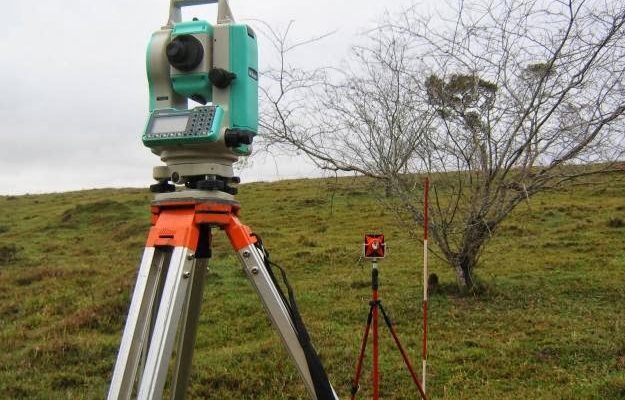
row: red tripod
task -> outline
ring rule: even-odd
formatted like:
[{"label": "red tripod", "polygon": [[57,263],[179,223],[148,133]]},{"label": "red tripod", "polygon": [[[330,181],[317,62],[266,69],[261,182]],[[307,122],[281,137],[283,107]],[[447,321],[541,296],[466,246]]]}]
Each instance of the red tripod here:
[{"label": "red tripod", "polygon": [[379,400],[379,344],[378,327],[379,311],[380,311],[397,347],[401,354],[405,364],[423,400],[427,400],[426,394],[422,387],[403,347],[401,344],[393,325],[380,300],[378,292],[379,284],[377,260],[373,258],[372,269],[372,297],[365,330],[358,360],[354,379],[352,383],[351,399],[354,400],[359,389],[359,382],[362,372],[363,361],[368,339],[369,332],[372,325],[373,345],[373,365],[372,372],[373,400]]}]

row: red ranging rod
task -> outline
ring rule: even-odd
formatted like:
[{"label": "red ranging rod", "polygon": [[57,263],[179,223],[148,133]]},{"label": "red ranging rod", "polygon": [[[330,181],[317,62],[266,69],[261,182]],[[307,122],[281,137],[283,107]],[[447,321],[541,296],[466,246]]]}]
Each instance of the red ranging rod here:
[{"label": "red ranging rod", "polygon": [[422,351],[422,386],[424,393],[426,390],[426,379],[427,357],[427,333],[428,311],[428,209],[429,187],[429,177],[426,177],[424,181],[424,211],[423,215],[424,221],[423,225],[424,229],[424,237],[423,244],[424,242],[423,259],[423,328]]}]

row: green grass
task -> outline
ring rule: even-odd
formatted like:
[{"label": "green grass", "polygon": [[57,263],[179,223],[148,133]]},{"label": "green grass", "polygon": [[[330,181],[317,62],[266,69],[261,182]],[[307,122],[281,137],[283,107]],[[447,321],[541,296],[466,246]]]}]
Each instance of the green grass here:
[{"label": "green grass", "polygon": [[[621,176],[615,175],[602,180],[534,197],[529,208],[522,205],[501,228],[486,250],[476,273],[485,290],[477,297],[457,296],[452,270],[433,256],[431,269],[441,277],[440,289],[431,299],[430,349],[428,391],[434,399],[625,399],[625,229],[609,221],[625,218],[625,189]],[[149,221],[149,192],[129,188],[0,198],[0,398],[56,399],[103,398],[107,390]],[[344,178],[336,180],[306,180],[248,184],[241,187],[242,220],[262,236],[275,261],[286,267],[303,315],[333,383],[342,398],[347,398],[370,296],[368,264],[358,260],[363,232],[382,229],[388,241],[389,257],[381,263],[381,296],[416,367],[420,367],[421,303],[421,244],[410,240],[389,210],[384,210],[374,199],[380,194],[363,179]],[[205,291],[189,399],[306,399],[305,389],[221,232],[217,234]],[[412,399],[418,397],[387,332],[382,333],[382,397],[386,399]],[[370,398],[370,372],[366,369],[359,398]]]}]

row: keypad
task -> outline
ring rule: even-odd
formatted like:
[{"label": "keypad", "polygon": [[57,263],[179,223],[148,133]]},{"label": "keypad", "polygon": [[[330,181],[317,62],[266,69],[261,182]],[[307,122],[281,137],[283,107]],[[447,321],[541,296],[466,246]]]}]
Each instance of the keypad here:
[{"label": "keypad", "polygon": [[187,128],[187,132],[185,132],[185,136],[197,136],[209,134],[211,130],[213,124],[213,120],[215,115],[215,106],[205,106],[203,107],[197,107],[191,111],[189,124]]}]

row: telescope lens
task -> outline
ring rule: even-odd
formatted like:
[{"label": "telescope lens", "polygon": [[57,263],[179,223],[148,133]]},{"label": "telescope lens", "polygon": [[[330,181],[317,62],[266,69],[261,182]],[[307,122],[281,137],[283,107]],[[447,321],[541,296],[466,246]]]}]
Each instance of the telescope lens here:
[{"label": "telescope lens", "polygon": [[176,69],[187,72],[196,68],[202,61],[204,54],[203,46],[199,40],[193,36],[189,35],[181,35],[173,39],[166,47],[166,53],[169,63]]}]

